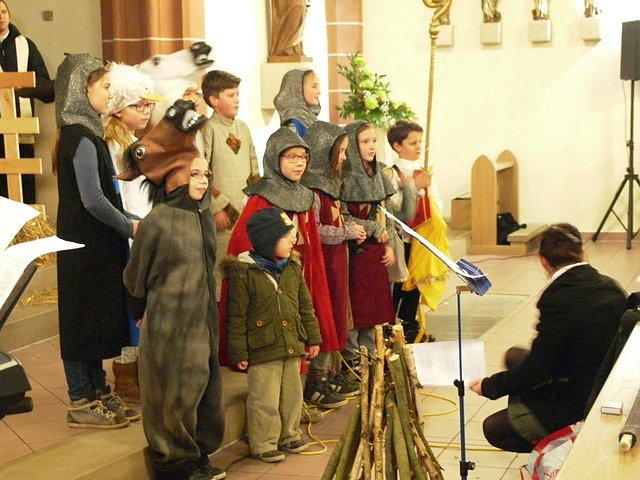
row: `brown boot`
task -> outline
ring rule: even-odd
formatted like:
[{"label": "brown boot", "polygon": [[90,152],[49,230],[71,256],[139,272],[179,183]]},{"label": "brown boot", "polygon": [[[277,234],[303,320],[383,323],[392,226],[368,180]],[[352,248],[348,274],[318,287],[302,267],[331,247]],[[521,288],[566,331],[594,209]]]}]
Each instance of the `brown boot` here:
[{"label": "brown boot", "polygon": [[137,373],[138,361],[123,363],[118,358],[114,359],[112,367],[115,378],[115,392],[121,397],[127,401],[132,402],[140,402],[140,393],[138,383],[138,375]]}]

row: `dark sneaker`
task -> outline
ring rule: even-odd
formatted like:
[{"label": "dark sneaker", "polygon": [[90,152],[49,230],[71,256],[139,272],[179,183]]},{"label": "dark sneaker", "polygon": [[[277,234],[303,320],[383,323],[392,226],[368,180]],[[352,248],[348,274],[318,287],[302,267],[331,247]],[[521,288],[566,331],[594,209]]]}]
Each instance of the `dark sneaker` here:
[{"label": "dark sneaker", "polygon": [[72,406],[67,413],[67,422],[69,427],[74,428],[116,429],[125,427],[129,425],[129,420],[121,414],[112,411],[106,408],[100,400],[89,402],[85,399],[76,402],[72,402]]},{"label": "dark sneaker", "polygon": [[355,396],[360,394],[360,387],[358,383],[349,381],[346,376],[341,373],[336,373],[328,382],[332,389],[337,393],[347,398]]},{"label": "dark sneaker", "polygon": [[115,393],[109,393],[101,395],[100,399],[106,408],[113,412],[121,414],[126,417],[130,421],[134,421],[139,420],[142,416],[141,411],[130,407]]},{"label": "dark sneaker", "polygon": [[211,477],[209,475],[198,468],[198,469],[194,470],[186,479],[187,480],[210,480]]},{"label": "dark sneaker", "polygon": [[279,449],[284,452],[291,453],[297,453],[301,452],[305,450],[309,447],[308,443],[301,439],[299,440],[293,441],[286,444],[279,445]]},{"label": "dark sneaker", "polygon": [[309,383],[305,386],[304,393],[304,401],[310,404],[323,408],[336,408],[345,405],[348,401],[341,395],[336,393],[325,379],[317,382]]},{"label": "dark sneaker", "polygon": [[199,470],[206,475],[209,480],[221,480],[227,477],[227,472],[219,468],[213,466],[209,464],[205,465],[201,466],[200,465]]},{"label": "dark sneaker", "polygon": [[254,454],[253,457],[268,463],[271,463],[283,461],[286,457],[283,451],[277,450],[265,452],[258,454]]},{"label": "dark sneaker", "polygon": [[304,401],[302,405],[301,418],[301,423],[316,423],[320,421],[324,416],[324,414],[314,406],[309,405]]}]

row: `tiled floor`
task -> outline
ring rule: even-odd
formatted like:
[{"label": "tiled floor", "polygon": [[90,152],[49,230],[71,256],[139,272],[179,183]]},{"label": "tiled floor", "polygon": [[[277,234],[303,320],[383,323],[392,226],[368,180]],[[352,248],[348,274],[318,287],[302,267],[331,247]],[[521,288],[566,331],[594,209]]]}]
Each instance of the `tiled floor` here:
[{"label": "tiled floor", "polygon": [[[35,408],[33,412],[5,418],[0,424],[0,465],[36,451],[75,435],[82,435],[83,431],[68,428],[65,423],[66,401],[66,386],[60,360],[58,340],[54,338],[13,352],[21,361],[30,377]],[[516,295],[527,295],[526,299],[484,335],[487,366],[489,373],[500,369],[503,352],[513,344],[527,345],[533,335],[536,315],[535,301],[546,281],[536,256],[511,258],[482,256],[469,256],[470,260],[478,265],[492,281],[493,287],[489,294]],[[470,479],[495,480],[519,480],[518,466],[526,462],[527,456],[498,451],[490,448],[484,440],[481,427],[482,421],[487,415],[505,406],[507,400],[490,401],[467,392],[465,403],[467,459],[476,463],[477,468],[468,474]],[[230,480],[320,479],[334,443],[327,443],[327,452],[317,455],[290,455],[285,462],[273,465],[246,458],[247,448],[243,442],[237,442],[214,456],[215,465],[228,466]],[[438,395],[455,401],[457,393],[453,387],[425,388],[419,400],[421,412],[429,416],[423,416],[427,437],[445,470],[446,479],[459,478],[460,443],[459,434],[459,413],[457,409],[448,413],[452,406],[449,402],[427,394]],[[618,280],[628,292],[640,290],[636,280],[640,272],[640,244],[636,243],[633,249],[627,251],[624,242],[600,242],[584,244],[591,263],[602,272]],[[351,407],[344,407],[326,416],[311,432],[322,440],[338,439],[349,416]],[[450,280],[444,299],[455,293],[456,279]]]}]

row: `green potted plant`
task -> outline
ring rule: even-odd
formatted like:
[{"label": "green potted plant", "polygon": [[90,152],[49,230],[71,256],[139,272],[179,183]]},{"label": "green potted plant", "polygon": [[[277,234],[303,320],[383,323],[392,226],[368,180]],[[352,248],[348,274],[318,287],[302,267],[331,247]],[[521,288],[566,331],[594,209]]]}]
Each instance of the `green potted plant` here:
[{"label": "green potted plant", "polygon": [[348,55],[349,65],[338,64],[338,73],[349,81],[350,93],[348,99],[340,106],[336,107],[341,118],[346,119],[362,120],[380,127],[386,128],[401,119],[408,119],[412,120],[416,118],[415,114],[405,102],[399,102],[391,98],[389,83],[385,81],[386,75],[381,75],[371,72],[360,53]]}]

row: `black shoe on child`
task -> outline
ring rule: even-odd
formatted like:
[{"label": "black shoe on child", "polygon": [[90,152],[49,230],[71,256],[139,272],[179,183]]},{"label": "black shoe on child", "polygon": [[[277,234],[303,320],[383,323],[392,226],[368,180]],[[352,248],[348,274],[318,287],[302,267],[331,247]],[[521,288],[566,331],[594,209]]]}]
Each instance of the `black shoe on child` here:
[{"label": "black shoe on child", "polygon": [[345,397],[335,392],[326,379],[322,379],[314,382],[308,382],[304,389],[304,402],[323,408],[336,408],[344,405],[348,402]]},{"label": "black shoe on child", "polygon": [[227,477],[227,472],[219,468],[213,466],[209,464],[199,466],[198,470],[207,476],[206,478],[209,480],[221,480]]},{"label": "black shoe on child", "polygon": [[347,377],[341,373],[336,373],[328,382],[332,389],[337,393],[347,398],[359,395],[360,393],[360,387],[358,383],[349,381]]}]

